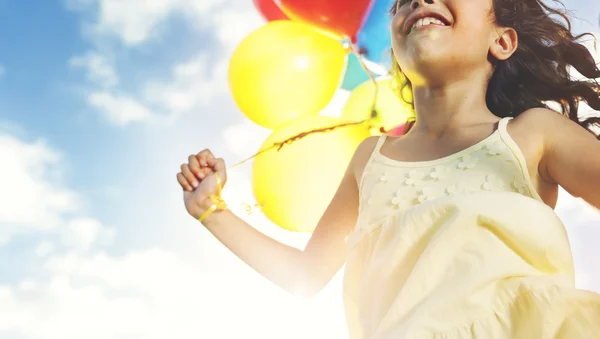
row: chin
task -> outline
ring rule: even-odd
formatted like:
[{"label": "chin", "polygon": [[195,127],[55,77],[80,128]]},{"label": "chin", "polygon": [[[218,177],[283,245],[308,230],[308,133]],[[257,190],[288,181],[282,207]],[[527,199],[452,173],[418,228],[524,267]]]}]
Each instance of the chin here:
[{"label": "chin", "polygon": [[443,77],[447,72],[450,67],[452,67],[452,62],[449,57],[438,51],[436,52],[429,51],[424,53],[417,53],[404,60],[398,60],[400,66],[403,72],[411,82],[414,85],[424,84],[430,82],[425,79],[434,79]]}]

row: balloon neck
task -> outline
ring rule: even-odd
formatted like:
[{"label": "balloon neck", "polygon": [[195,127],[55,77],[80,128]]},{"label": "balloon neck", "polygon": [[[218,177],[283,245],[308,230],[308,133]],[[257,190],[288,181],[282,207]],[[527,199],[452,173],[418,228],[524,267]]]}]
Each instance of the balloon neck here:
[{"label": "balloon neck", "polygon": [[378,110],[376,109],[372,109],[371,112],[370,117],[368,121],[370,128],[375,128],[379,127],[380,129],[384,127],[380,126],[382,125],[381,116]]},{"label": "balloon neck", "polygon": [[373,120],[374,120],[378,119],[380,115],[377,109],[373,109],[371,112],[370,118]]}]

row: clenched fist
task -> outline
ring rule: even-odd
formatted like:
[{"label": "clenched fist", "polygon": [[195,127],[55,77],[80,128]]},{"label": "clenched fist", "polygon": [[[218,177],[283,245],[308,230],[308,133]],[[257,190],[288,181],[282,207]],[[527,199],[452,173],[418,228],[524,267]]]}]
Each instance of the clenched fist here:
[{"label": "clenched fist", "polygon": [[193,217],[197,219],[208,209],[214,204],[209,197],[217,194],[219,190],[215,173],[219,176],[222,188],[226,182],[227,178],[225,162],[222,158],[216,158],[209,149],[205,149],[199,153],[188,157],[188,164],[181,164],[181,172],[177,173],[177,179],[184,191],[184,201],[187,212]]}]

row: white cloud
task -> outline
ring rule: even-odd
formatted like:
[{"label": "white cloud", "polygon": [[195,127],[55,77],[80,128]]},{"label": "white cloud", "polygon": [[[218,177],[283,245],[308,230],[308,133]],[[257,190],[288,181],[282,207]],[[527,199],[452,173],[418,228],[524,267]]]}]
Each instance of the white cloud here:
[{"label": "white cloud", "polygon": [[84,55],[72,57],[69,61],[70,66],[72,67],[85,69],[87,79],[90,81],[103,87],[112,87],[118,84],[119,80],[113,65],[106,56],[98,52],[90,51]]},{"label": "white cloud", "polygon": [[69,253],[46,260],[45,271],[52,275],[48,283],[28,278],[16,286],[0,286],[0,330],[11,330],[33,339],[126,338],[130,339],[199,338],[220,339],[246,337],[250,333],[262,338],[338,338],[343,331],[343,315],[338,296],[305,301],[295,299],[261,279],[252,271],[206,275],[194,261],[186,261],[171,252],[155,249],[134,252],[118,258],[101,253],[85,257]]},{"label": "white cloud", "polygon": [[6,242],[15,234],[51,229],[59,226],[65,214],[74,211],[78,205],[78,200],[76,194],[51,181],[49,177],[58,175],[56,166],[61,156],[42,141],[31,143],[24,143],[9,135],[0,135],[0,154],[2,154],[0,169],[0,207],[0,244]]},{"label": "white cloud", "polygon": [[573,197],[564,190],[560,189],[556,212],[564,222],[570,241],[575,262],[577,287],[595,291],[600,293],[600,272],[597,268],[600,261],[600,252],[599,252],[596,239],[600,239],[600,211],[591,206],[581,199]]},{"label": "white cloud", "polygon": [[[118,83],[118,76],[106,57],[95,52],[88,52],[85,56],[72,58],[70,62],[71,66],[84,68],[88,79],[102,88],[87,94],[87,103],[95,108],[108,122],[121,127],[137,124],[175,121],[184,113],[200,109],[206,106],[215,98],[228,92],[227,74],[228,68],[228,60],[222,59],[214,63],[209,60],[208,55],[204,53],[174,66],[168,80],[150,80],[144,85],[139,86],[140,95],[130,94],[113,87]],[[158,114],[155,110],[166,113]]]},{"label": "white cloud", "polygon": [[202,54],[192,59],[177,65],[173,68],[171,80],[164,82],[157,81],[149,83],[144,89],[144,96],[147,101],[158,105],[163,109],[171,114],[176,114],[189,111],[208,104],[213,98],[220,94],[226,93],[227,88],[227,71],[228,63],[223,60],[215,64],[210,63],[207,55]]},{"label": "white cloud", "polygon": [[119,95],[111,93],[107,91],[103,91],[99,92],[93,92],[88,97],[88,103],[99,110],[109,122],[113,123],[118,126],[124,127],[133,123],[146,122],[152,122],[155,117],[153,113],[144,105],[135,98],[127,95]]},{"label": "white cloud", "polygon": [[[42,141],[28,143],[7,134],[0,134],[0,181],[0,207],[0,245],[4,244],[11,240],[13,236],[20,234],[53,233],[61,232],[68,237],[71,232],[76,231],[75,239],[82,238],[80,229],[64,227],[71,221],[77,213],[81,213],[80,196],[63,185],[61,181],[63,164],[61,155]],[[49,252],[49,245],[41,245],[37,250],[38,254],[42,256]],[[86,219],[90,223],[94,222],[99,234],[103,228],[99,222]],[[88,234],[88,242],[93,237]]]},{"label": "white cloud", "polygon": [[220,33],[215,34],[229,42],[231,37],[247,32],[244,28],[253,27],[262,20],[255,11],[249,11],[252,6],[250,2],[238,0],[205,0],[201,1],[189,0],[158,0],[150,1],[128,0],[71,0],[69,8],[80,10],[91,7],[96,8],[96,17],[92,25],[95,34],[102,35],[115,36],[127,45],[138,45],[160,35],[160,30],[168,19],[175,15],[179,17],[187,17],[193,25],[201,29],[217,28]]},{"label": "white cloud", "polygon": [[65,226],[61,235],[62,244],[68,247],[83,250],[88,250],[97,242],[102,245],[110,244],[114,240],[115,234],[115,230],[106,228],[97,220],[89,218],[77,218],[69,221]]},{"label": "white cloud", "polygon": [[212,12],[194,11],[195,19],[193,22],[209,22],[214,35],[221,43],[223,49],[227,54],[231,51],[249,34],[265,24],[263,20],[258,13],[250,1],[222,1],[223,5],[219,10]]},{"label": "white cloud", "polygon": [[[94,24],[94,30],[100,34],[106,34],[118,36],[125,43],[131,45],[139,44],[150,38],[152,34],[158,29],[160,22],[170,15],[178,6],[181,1],[173,0],[159,0],[149,1],[127,0],[99,0],[94,2],[97,6],[97,11],[98,15],[97,20]],[[85,1],[85,3],[91,3],[91,1]]]},{"label": "white cloud", "polygon": [[48,241],[43,241],[37,245],[34,251],[37,256],[40,257],[44,257],[51,253],[55,249],[55,245],[52,242]]},{"label": "white cloud", "polygon": [[238,124],[232,125],[228,127],[223,131],[222,138],[228,152],[242,159],[243,160],[256,153],[264,142],[272,132],[272,131],[256,124],[247,119],[245,119]]},{"label": "white cloud", "polygon": [[[3,156],[0,178],[10,178],[15,186],[10,186],[5,196],[14,198],[2,200],[2,211],[18,209],[22,205],[30,207],[27,211],[47,209],[46,215],[54,215],[55,228],[50,230],[34,228],[39,219],[24,222],[30,226],[29,234],[42,238],[33,248],[34,262],[20,261],[23,266],[43,268],[19,278],[17,282],[0,286],[0,336],[11,334],[27,339],[125,338],[129,339],[196,338],[201,337],[220,339],[243,337],[251,333],[262,338],[333,338],[345,336],[344,317],[339,291],[339,276],[321,296],[309,301],[298,300],[272,284],[244,264],[191,219],[185,218],[191,225],[187,229],[180,208],[172,212],[171,226],[180,225],[169,231],[187,239],[198,239],[186,248],[177,243],[178,253],[164,249],[125,249],[124,254],[119,256],[106,253],[102,249],[112,241],[116,234],[96,220],[82,214],[80,206],[73,204],[70,210],[60,204],[42,205],[52,200],[51,192],[63,192],[69,196],[77,196],[70,203],[80,199],[75,193],[60,183],[60,170],[51,168],[64,166],[59,152],[42,143],[28,143],[11,136],[2,136],[0,154],[11,156],[5,165]],[[225,195],[240,216],[244,213],[241,202],[251,195],[251,187],[246,173],[230,171],[230,183],[244,191],[231,190]],[[13,197],[21,186],[27,192],[44,192],[34,186],[22,185],[28,181],[47,189],[46,199],[37,199],[37,206],[30,206]],[[301,245],[306,239],[271,226],[270,233],[278,232]],[[28,214],[12,215],[10,220],[23,223]],[[258,219],[265,226],[264,216],[257,214],[247,220]],[[0,219],[0,229],[5,230],[7,218]],[[26,180],[13,175],[20,172]]]},{"label": "white cloud", "polygon": [[[91,10],[91,22],[84,19],[84,27],[92,26],[92,42],[98,37],[112,37],[130,47],[143,44],[158,37],[171,19],[185,20],[190,26],[195,28],[198,34],[198,48],[202,50],[197,56],[172,67],[172,75],[167,79],[145,79],[137,88],[124,90],[115,87],[119,82],[118,70],[114,66],[114,60],[108,55],[113,55],[116,47],[105,41],[100,49],[90,51],[81,56],[74,56],[69,62],[71,66],[84,69],[88,80],[100,87],[88,94],[87,102],[98,110],[108,121],[118,126],[125,126],[135,123],[143,123],[160,121],[169,122],[177,120],[182,114],[202,108],[219,96],[228,92],[227,76],[229,56],[240,41],[252,31],[265,23],[251,2],[240,0],[163,0],[149,1],[127,0],[70,0],[67,4],[70,9],[80,12]],[[165,113],[157,114],[155,110]]]},{"label": "white cloud", "polygon": [[557,203],[556,210],[557,214],[564,220],[568,220],[569,223],[575,227],[596,221],[596,222],[600,222],[600,211],[590,205],[580,198],[575,198],[563,189],[559,188],[559,199]]}]

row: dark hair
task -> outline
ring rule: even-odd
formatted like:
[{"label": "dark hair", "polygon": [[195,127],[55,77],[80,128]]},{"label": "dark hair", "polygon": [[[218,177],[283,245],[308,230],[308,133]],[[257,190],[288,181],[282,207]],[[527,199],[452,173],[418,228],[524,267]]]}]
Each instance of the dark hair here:
[{"label": "dark hair", "polygon": [[[489,81],[486,97],[487,107],[498,117],[516,116],[529,109],[539,107],[551,108],[544,102],[555,102],[561,105],[560,112],[590,131],[600,140],[600,117],[588,117],[584,119],[578,116],[579,101],[583,101],[596,111],[600,111],[600,85],[596,79],[600,77],[600,71],[590,51],[578,41],[585,36],[590,36],[595,43],[594,34],[588,33],[575,36],[571,33],[571,23],[564,6],[560,1],[554,0],[563,7],[564,11],[551,8],[539,0],[493,0],[493,16],[496,24],[502,27],[510,27],[516,30],[519,37],[519,45],[514,54],[507,60],[491,60],[494,64],[494,71]],[[400,67],[393,57],[392,72],[401,81],[402,95],[406,86],[412,90],[412,85],[409,80],[402,76]],[[588,80],[573,80],[569,71],[570,65]],[[393,16],[396,12],[395,3],[390,12]],[[553,15],[562,18],[564,22],[554,20]],[[594,126],[599,129],[594,132]]]}]

